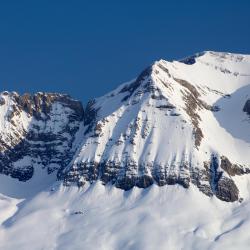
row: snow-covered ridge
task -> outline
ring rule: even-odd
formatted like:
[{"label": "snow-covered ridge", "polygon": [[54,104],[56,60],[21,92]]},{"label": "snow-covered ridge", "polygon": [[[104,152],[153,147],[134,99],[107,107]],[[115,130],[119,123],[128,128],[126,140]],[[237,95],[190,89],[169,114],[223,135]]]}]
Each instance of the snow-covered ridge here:
[{"label": "snow-covered ridge", "polygon": [[[243,175],[250,172],[250,147],[249,143],[250,125],[247,101],[250,88],[250,56],[209,51],[200,53],[182,60],[170,62],[163,60],[157,61],[147,68],[134,80],[122,85],[115,90],[102,97],[90,101],[85,108],[84,115],[79,103],[71,99],[69,106],[59,100],[49,108],[50,120],[46,118],[47,109],[38,108],[38,117],[42,117],[42,123],[28,106],[24,105],[18,117],[18,124],[13,127],[11,122],[6,122],[6,115],[10,109],[7,103],[12,102],[1,94],[0,105],[2,99],[1,126],[3,135],[5,123],[16,133],[22,134],[21,138],[26,138],[25,133],[20,131],[28,131],[31,123],[33,131],[37,124],[47,131],[56,132],[55,143],[52,147],[48,147],[50,142],[45,143],[47,152],[46,163],[47,169],[58,170],[58,177],[66,185],[76,184],[80,186],[100,180],[105,184],[112,183],[117,187],[127,190],[135,186],[145,188],[153,184],[161,186],[179,184],[186,188],[195,186],[208,196],[216,196],[223,201],[235,201],[244,198],[240,185],[234,181],[237,175]],[[40,131],[36,130],[29,142],[29,147],[37,143],[34,136]],[[54,152],[49,152],[56,146],[61,155],[54,159]],[[24,159],[13,162],[18,165],[18,169],[22,169]],[[44,134],[37,142],[43,144],[48,135]],[[65,129],[73,126],[72,134]],[[67,96],[60,97],[69,100]],[[10,145],[10,152],[14,152]],[[12,163],[9,168],[14,168]]]},{"label": "snow-covered ridge", "polygon": [[67,95],[48,93],[39,93],[32,95],[28,94],[20,95],[15,92],[5,92],[0,93],[0,147],[1,151],[0,156],[0,172],[23,181],[29,181],[33,176],[35,171],[42,169],[49,174],[68,164],[71,159],[74,152],[72,145],[75,139],[75,135],[81,126],[83,118],[83,109],[81,103],[72,99]]}]

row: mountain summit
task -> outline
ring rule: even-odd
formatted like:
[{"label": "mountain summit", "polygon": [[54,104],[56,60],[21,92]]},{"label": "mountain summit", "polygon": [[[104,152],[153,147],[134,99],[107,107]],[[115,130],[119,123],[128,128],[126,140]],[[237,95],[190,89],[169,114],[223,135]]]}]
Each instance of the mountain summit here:
[{"label": "mountain summit", "polygon": [[120,189],[128,190],[134,187],[146,188],[155,183],[160,186],[178,184],[188,189],[192,185],[208,196],[215,196],[224,201],[242,201],[241,185],[237,180],[237,176],[250,173],[250,104],[250,56],[207,51],[178,61],[169,62],[164,60],[157,61],[141,73],[136,79],[122,85],[115,90],[102,97],[89,101],[84,111],[82,105],[68,96],[59,94],[39,93],[32,96],[28,94],[21,96],[16,93],[2,92],[0,99],[1,139],[0,172],[23,181],[29,181],[40,168],[49,174],[57,172],[57,178],[63,181],[66,186],[76,184],[81,188],[86,183],[101,180],[103,184],[111,183]]}]

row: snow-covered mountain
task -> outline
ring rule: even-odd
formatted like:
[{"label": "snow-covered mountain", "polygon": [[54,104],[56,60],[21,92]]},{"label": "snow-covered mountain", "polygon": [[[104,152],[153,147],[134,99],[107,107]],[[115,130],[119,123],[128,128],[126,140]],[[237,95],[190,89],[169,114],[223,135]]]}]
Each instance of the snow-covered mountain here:
[{"label": "snow-covered mountain", "polygon": [[242,175],[250,172],[249,131],[250,133],[249,116],[250,112],[248,95],[250,80],[250,57],[236,54],[205,52],[179,61],[169,62],[162,60],[156,62],[142,72],[136,79],[122,85],[112,92],[102,97],[90,101],[87,105],[84,116],[81,103],[65,95],[38,93],[33,96],[27,94],[20,96],[16,93],[2,92],[1,97],[1,145],[0,172],[9,175],[22,181],[26,181],[32,178],[35,168],[46,168],[48,173],[59,170],[58,177],[68,185],[75,183],[82,187],[87,181],[93,182],[99,179],[105,184],[111,182],[117,187],[128,190],[135,186],[145,188],[155,183],[160,186],[178,184],[188,189],[191,183],[208,196],[216,195],[220,199],[227,201],[235,201],[241,198],[239,190],[234,181],[234,175]]},{"label": "snow-covered mountain", "polygon": [[[222,247],[235,249],[227,235],[238,235],[249,228],[250,186],[250,127],[250,55],[213,52],[208,51],[177,61],[170,62],[163,60],[156,61],[133,80],[120,86],[115,90],[102,97],[89,101],[84,110],[81,103],[66,95],[46,93],[28,94],[20,95],[14,92],[1,92],[0,99],[0,192],[0,249],[83,249],[95,249],[103,243],[103,249],[157,249],[160,241],[163,249],[200,249]],[[32,248],[27,241],[21,238],[11,244],[10,239],[15,238],[21,231],[30,231],[37,224],[41,225],[45,232],[40,235],[39,230],[32,232],[33,242]],[[249,243],[250,237],[240,235],[237,245],[246,250]],[[135,233],[134,227],[141,231],[137,239],[132,238]],[[184,207],[188,208],[185,215],[181,215]],[[151,227],[150,235],[143,228]],[[47,242],[42,241],[44,237],[48,238]],[[84,216],[84,222],[78,219]],[[50,215],[52,220],[45,220]],[[127,226],[121,226],[128,221]],[[87,236],[82,240],[82,234]],[[75,245],[70,245],[73,239]],[[100,237],[97,241],[96,234]]]},{"label": "snow-covered mountain", "polygon": [[35,172],[39,172],[40,178],[46,178],[46,172],[50,174],[62,167],[66,167],[73,157],[75,148],[76,135],[79,130],[83,120],[83,108],[81,103],[70,98],[69,96],[57,94],[43,93],[38,93],[34,95],[25,94],[21,96],[14,92],[2,92],[0,96],[0,173],[16,178],[20,181],[28,181],[34,176]]},{"label": "snow-covered mountain", "polygon": [[134,80],[119,87],[114,91],[102,97],[89,102],[85,111],[85,136],[71,163],[63,171],[65,183],[77,182],[80,187],[87,181],[92,182],[100,178],[104,183],[113,182],[117,187],[128,190],[135,186],[145,188],[155,183],[161,186],[168,184],[179,184],[186,188],[193,184],[208,196],[216,195],[220,199],[227,201],[234,201],[240,199],[240,193],[234,182],[234,175],[242,175],[250,172],[250,162],[249,135],[250,129],[249,114],[243,110],[248,98],[250,79],[250,57],[233,54],[207,52],[179,61],[169,62],[162,60],[156,62],[145,70]]}]

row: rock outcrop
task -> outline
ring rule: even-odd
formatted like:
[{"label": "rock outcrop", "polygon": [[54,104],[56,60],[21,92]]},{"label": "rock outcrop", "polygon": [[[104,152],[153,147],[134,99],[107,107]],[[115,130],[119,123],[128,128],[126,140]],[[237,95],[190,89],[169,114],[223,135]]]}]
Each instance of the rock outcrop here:
[{"label": "rock outcrop", "polygon": [[250,114],[250,99],[248,99],[245,104],[243,108],[243,111],[247,113],[249,116]]},{"label": "rock outcrop", "polygon": [[27,94],[21,95],[14,92],[10,93],[4,91],[1,95],[2,105],[1,115],[2,125],[0,133],[1,136],[0,141],[0,173],[8,175],[21,181],[26,181],[33,177],[35,167],[46,168],[49,174],[68,164],[72,158],[74,153],[72,146],[77,132],[83,120],[83,108],[80,102],[73,100],[67,95],[44,93],[38,93],[34,95]]}]

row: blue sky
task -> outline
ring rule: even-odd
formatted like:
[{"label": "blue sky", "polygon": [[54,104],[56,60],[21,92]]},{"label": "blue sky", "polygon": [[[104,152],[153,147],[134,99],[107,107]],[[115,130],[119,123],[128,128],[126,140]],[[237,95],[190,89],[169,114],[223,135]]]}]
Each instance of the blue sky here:
[{"label": "blue sky", "polygon": [[222,0],[198,1],[173,1],[146,1],[132,0],[122,1],[63,1],[27,1],[1,1],[0,6],[0,90],[17,91],[21,93],[42,91],[59,92],[67,93],[85,103],[91,98],[100,96],[113,89],[120,84],[137,76],[139,72],[154,61],[161,58],[168,60],[181,58],[199,51],[208,50],[225,51],[250,54],[250,1],[246,0],[231,1]]}]

